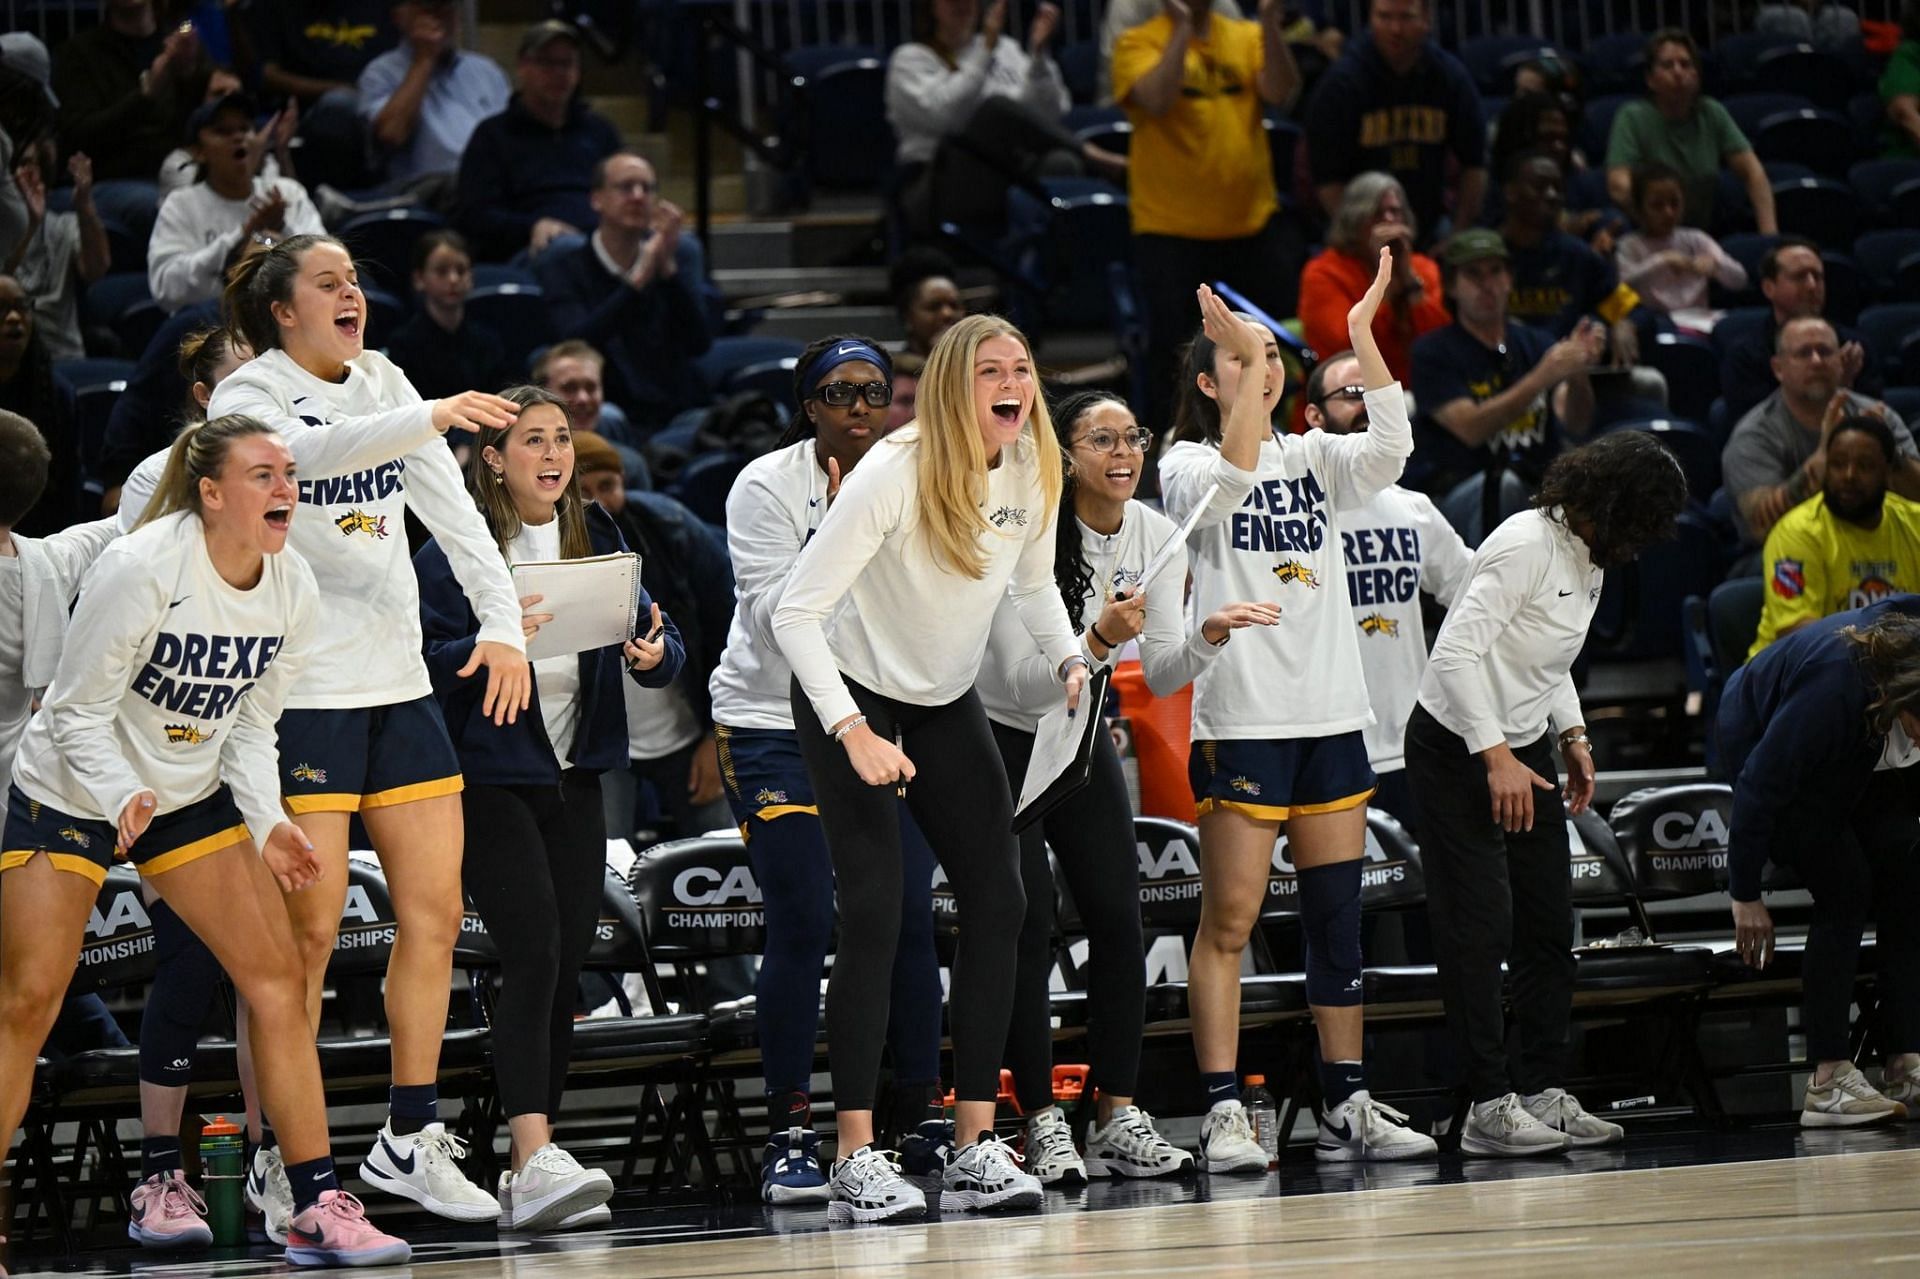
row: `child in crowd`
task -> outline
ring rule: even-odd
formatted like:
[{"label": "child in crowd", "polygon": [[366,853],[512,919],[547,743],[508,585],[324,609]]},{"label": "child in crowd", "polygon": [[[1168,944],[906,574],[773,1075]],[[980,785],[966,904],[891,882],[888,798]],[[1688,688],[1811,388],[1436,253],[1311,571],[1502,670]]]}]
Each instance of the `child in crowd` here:
[{"label": "child in crowd", "polygon": [[1728,290],[1744,289],[1748,278],[1745,268],[1720,247],[1707,231],[1679,225],[1684,202],[1684,183],[1678,172],[1665,165],[1652,162],[1637,168],[1633,178],[1634,214],[1638,229],[1620,239],[1616,258],[1620,281],[1638,292],[1647,305],[1667,314],[1683,332],[1709,333],[1721,314],[1708,308],[1709,281],[1715,281]]}]

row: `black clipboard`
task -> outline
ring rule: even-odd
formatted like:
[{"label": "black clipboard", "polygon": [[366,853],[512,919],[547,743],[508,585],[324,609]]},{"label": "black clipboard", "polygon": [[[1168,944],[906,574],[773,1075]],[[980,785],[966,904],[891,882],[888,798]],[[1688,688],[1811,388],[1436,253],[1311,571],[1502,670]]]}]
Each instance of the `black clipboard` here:
[{"label": "black clipboard", "polygon": [[[1105,699],[1111,676],[1111,668],[1102,666],[1095,669],[1082,693],[1075,717],[1071,722],[1079,727],[1079,737],[1071,761],[1041,792],[1015,814],[1011,830],[1017,835],[1041,819],[1089,783],[1091,771],[1091,761],[1098,735],[1107,732],[1104,713]],[[1025,793],[1027,786],[1023,778],[1021,792]]]}]

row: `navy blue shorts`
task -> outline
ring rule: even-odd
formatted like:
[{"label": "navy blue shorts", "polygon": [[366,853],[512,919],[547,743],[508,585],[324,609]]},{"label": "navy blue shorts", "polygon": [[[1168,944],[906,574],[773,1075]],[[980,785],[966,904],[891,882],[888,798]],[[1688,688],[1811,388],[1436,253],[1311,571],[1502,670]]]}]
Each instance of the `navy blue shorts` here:
[{"label": "navy blue shorts", "polygon": [[1364,805],[1375,790],[1376,780],[1369,762],[1363,734],[1359,730],[1321,738],[1200,740],[1193,742],[1189,762],[1189,778],[1199,815],[1221,808],[1234,810],[1260,821],[1286,821],[1289,817],[1346,811]]},{"label": "navy blue shorts", "polygon": [[431,697],[376,707],[345,709],[285,709],[277,726],[282,793],[288,809],[295,815],[318,812],[356,812],[458,793],[464,788],[460,766],[437,701]]},{"label": "navy blue shorts", "polygon": [[[28,797],[16,786],[10,786],[4,828],[0,836],[0,873],[25,864],[37,855],[45,854],[55,869],[80,874],[99,886],[116,862],[117,822],[76,817]],[[208,796],[186,807],[157,815],[125,858],[145,876],[157,875],[251,838],[228,788],[224,784]]]},{"label": "navy blue shorts", "polygon": [[754,821],[765,823],[797,812],[817,817],[818,811],[796,734],[790,730],[740,729],[716,726],[718,755],[727,801],[744,839],[750,840]]}]

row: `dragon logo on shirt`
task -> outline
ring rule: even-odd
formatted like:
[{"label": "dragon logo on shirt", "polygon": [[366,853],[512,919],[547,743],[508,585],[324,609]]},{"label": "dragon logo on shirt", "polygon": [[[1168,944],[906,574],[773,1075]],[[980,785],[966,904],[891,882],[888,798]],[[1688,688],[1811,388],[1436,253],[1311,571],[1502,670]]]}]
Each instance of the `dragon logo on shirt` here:
[{"label": "dragon logo on shirt", "polygon": [[1229,780],[1230,788],[1239,793],[1254,797],[1258,797],[1262,791],[1259,783],[1244,776],[1236,776]]},{"label": "dragon logo on shirt", "polygon": [[376,540],[385,540],[388,536],[387,521],[384,515],[375,516],[355,508],[334,521],[344,536],[351,536],[357,533],[363,533]]},{"label": "dragon logo on shirt", "polygon": [[1286,560],[1274,566],[1272,572],[1281,583],[1298,582],[1316,591],[1319,586],[1317,575],[1311,568],[1297,560]]},{"label": "dragon logo on shirt", "polygon": [[1379,613],[1372,613],[1361,618],[1358,624],[1363,633],[1370,635],[1383,635],[1389,638],[1397,638],[1399,633],[1399,621]]},{"label": "dragon logo on shirt", "polygon": [[785,805],[789,803],[789,798],[787,792],[770,788],[761,788],[755,795],[755,803],[761,806],[770,806]]},{"label": "dragon logo on shirt", "polygon": [[210,741],[217,731],[207,732],[192,724],[168,724],[163,727],[168,744],[178,744],[197,745]]},{"label": "dragon logo on shirt", "polygon": [[68,826],[60,829],[57,833],[60,838],[84,850],[91,848],[92,838],[88,835],[74,827]]},{"label": "dragon logo on shirt", "polygon": [[316,768],[302,761],[290,770],[290,776],[293,780],[316,784],[326,784],[328,775],[324,769]]},{"label": "dragon logo on shirt", "polygon": [[1028,513],[1026,508],[1019,508],[1003,505],[991,514],[988,518],[997,528],[1005,528],[1010,525],[1025,527],[1028,523]]}]

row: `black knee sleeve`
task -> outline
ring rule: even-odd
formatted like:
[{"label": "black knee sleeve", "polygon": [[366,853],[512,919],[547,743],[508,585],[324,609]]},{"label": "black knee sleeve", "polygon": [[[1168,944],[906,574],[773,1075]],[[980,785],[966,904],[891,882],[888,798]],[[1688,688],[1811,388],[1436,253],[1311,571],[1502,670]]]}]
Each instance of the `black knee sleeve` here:
[{"label": "black knee sleeve", "polygon": [[1298,877],[1300,909],[1305,943],[1305,972],[1308,1001],[1311,1005],[1335,1007],[1359,1005],[1363,1002],[1362,952],[1360,939],[1362,859],[1299,870]]},{"label": "black knee sleeve", "polygon": [[168,1087],[183,1086],[190,1082],[198,1036],[208,1016],[223,970],[205,945],[164,902],[155,902],[150,912],[156,943],[156,971],[143,1014],[139,1035],[140,1075],[142,1081]]}]

